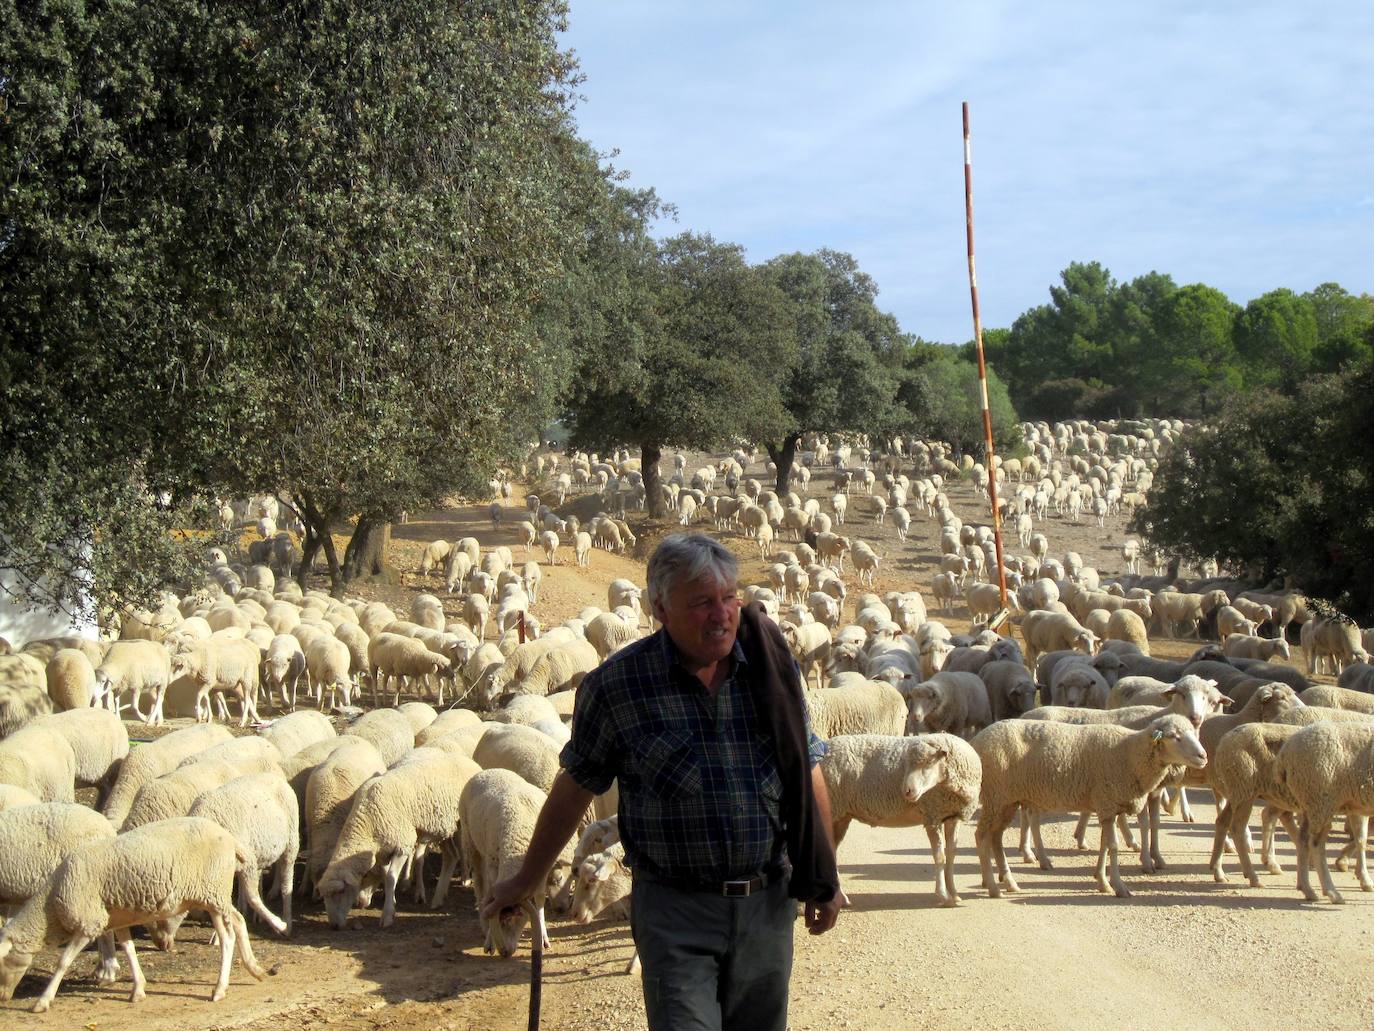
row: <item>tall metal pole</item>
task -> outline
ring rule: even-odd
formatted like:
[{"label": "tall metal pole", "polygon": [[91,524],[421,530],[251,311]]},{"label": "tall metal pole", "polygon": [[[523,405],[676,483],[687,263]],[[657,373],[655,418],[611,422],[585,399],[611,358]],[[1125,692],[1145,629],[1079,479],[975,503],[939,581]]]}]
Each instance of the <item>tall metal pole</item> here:
[{"label": "tall metal pole", "polygon": [[997,497],[994,441],[987,385],[986,367],[975,266],[969,103],[963,101],[962,108],[964,151],[964,172],[968,269],[985,441],[989,496],[991,505],[997,564],[997,574],[1002,610],[989,625],[994,628],[1004,620],[1009,610],[1005,577],[1001,514]]}]

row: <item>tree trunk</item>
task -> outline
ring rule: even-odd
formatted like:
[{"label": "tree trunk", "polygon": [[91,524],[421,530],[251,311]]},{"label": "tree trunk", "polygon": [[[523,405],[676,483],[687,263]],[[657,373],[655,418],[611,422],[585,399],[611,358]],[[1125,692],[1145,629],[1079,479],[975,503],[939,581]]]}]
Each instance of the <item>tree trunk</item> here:
[{"label": "tree trunk", "polygon": [[305,588],[308,574],[319,551],[323,549],[328,566],[331,583],[331,593],[337,596],[341,595],[343,584],[342,573],[330,532],[332,514],[321,510],[311,492],[302,492],[299,498],[299,513],[305,528],[305,538],[303,546],[303,560],[297,574],[297,580],[301,587]]},{"label": "tree trunk", "polygon": [[801,434],[791,434],[784,439],[781,449],[776,448],[771,444],[765,444],[766,451],[776,467],[776,482],[775,487],[777,495],[781,499],[786,497],[790,489],[790,476]]},{"label": "tree trunk", "polygon": [[349,582],[363,578],[378,579],[396,583],[396,572],[386,559],[390,541],[391,523],[383,518],[365,515],[360,517],[346,549],[343,564],[343,580]]},{"label": "tree trunk", "polygon": [[661,488],[661,476],[658,463],[661,457],[661,446],[656,443],[641,443],[641,469],[646,495],[646,505],[649,517],[659,519],[664,518],[667,513],[666,505]]}]

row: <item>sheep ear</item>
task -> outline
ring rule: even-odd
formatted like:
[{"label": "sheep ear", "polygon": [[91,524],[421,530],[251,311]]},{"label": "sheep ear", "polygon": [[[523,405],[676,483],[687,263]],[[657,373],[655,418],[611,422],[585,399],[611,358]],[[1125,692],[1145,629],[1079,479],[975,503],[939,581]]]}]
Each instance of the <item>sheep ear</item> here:
[{"label": "sheep ear", "polygon": [[949,749],[946,745],[936,744],[931,746],[932,756],[931,761],[936,762],[949,756]]},{"label": "sheep ear", "polygon": [[1165,735],[1162,730],[1156,729],[1151,736],[1151,740],[1156,743],[1162,741]]},{"label": "sheep ear", "polygon": [[1174,687],[1170,687],[1161,692],[1161,696],[1168,698],[1176,697],[1178,693]]},{"label": "sheep ear", "polygon": [[1234,699],[1224,695],[1222,695],[1219,700],[1220,700],[1222,704],[1229,706],[1235,704]]}]

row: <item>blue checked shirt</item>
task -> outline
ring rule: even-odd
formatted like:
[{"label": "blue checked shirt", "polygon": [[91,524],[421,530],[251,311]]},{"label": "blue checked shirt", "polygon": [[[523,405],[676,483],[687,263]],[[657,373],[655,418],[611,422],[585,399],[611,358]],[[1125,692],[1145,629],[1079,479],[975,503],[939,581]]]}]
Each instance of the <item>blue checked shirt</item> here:
[{"label": "blue checked shirt", "polygon": [[[730,673],[714,697],[682,664],[670,637],[663,629],[623,649],[588,675],[578,689],[570,741],[561,752],[560,764],[579,785],[599,795],[618,779],[620,833],[629,864],[662,876],[711,882],[751,876],[778,864],[785,849],[781,813],[782,788],[772,739],[756,711],[751,686],[737,674],[747,665],[739,642],[734,643]],[[826,746],[812,732],[806,716],[812,766],[825,754]]]}]

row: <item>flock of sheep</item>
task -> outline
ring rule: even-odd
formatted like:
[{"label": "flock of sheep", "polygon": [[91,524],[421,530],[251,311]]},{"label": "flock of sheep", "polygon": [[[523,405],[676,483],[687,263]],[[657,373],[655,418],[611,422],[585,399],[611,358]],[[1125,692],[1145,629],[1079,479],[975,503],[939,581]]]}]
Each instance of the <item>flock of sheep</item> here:
[{"label": "flock of sheep", "polygon": [[[757,458],[743,450],[689,473],[682,455],[659,487],[679,524],[741,535],[767,564],[766,575],[743,592],[778,622],[804,676],[812,724],[831,747],[823,763],[838,845],[851,823],[926,828],[934,858],[936,900],[953,906],[956,830],[980,809],[975,838],[987,893],[1019,890],[1003,848],[1004,832],[1020,814],[1022,859],[1049,868],[1039,822],[1050,813],[1080,813],[1079,845],[1092,815],[1101,823],[1097,887],[1124,897],[1118,834],[1149,872],[1163,868],[1158,833],[1166,811],[1191,820],[1187,788],[1209,787],[1218,803],[1211,867],[1218,881],[1228,846],[1254,886],[1249,815],[1262,804],[1262,862],[1277,873],[1272,830],[1280,822],[1298,845],[1298,888],[1312,900],[1311,866],[1331,902],[1341,901],[1326,858],[1326,838],[1337,815],[1348,817],[1349,842],[1337,866],[1353,858],[1362,889],[1373,890],[1362,846],[1374,796],[1374,680],[1368,631],[1310,610],[1301,595],[1204,570],[1191,582],[1131,539],[1120,544],[1127,574],[1106,579],[1072,552],[1049,557],[1048,521],[1093,519],[1144,502],[1155,462],[1180,426],[1163,421],[1100,428],[1085,423],[1023,426],[1029,454],[988,471],[930,442],[891,440],[881,449],[808,437],[792,494],[782,499],[746,474]],[[646,504],[644,479],[630,458],[539,454],[515,548],[436,540],[425,548],[418,572],[435,593],[417,593],[404,614],[378,602],[334,599],[283,580],[291,549],[267,546],[248,567],[211,552],[209,587],[124,616],[115,642],[66,638],[29,642],[0,658],[0,906],[0,995],[8,999],[41,950],[58,949],[55,972],[34,1008],[46,1010],[72,960],[92,941],[100,947],[100,980],[115,980],[122,950],[137,1000],[145,988],[129,929],[142,925],[158,947],[170,947],[187,912],[205,913],[217,932],[221,964],[212,999],[224,996],[234,955],[260,978],[240,905],[278,934],[290,935],[295,891],[320,899],[336,929],[381,889],[383,927],[393,922],[400,890],[437,909],[456,876],[470,878],[476,899],[520,862],[556,771],[578,682],[603,659],[650,628],[635,582],[614,580],[605,600],[546,630],[537,615],[540,582],[567,542],[582,565],[596,546],[623,551],[634,543],[625,510]],[[543,937],[546,917],[624,916],[632,883],[617,836],[615,789],[598,798],[545,884],[516,917],[482,923],[485,950],[511,956],[526,926]],[[939,525],[940,557],[932,575],[931,609],[965,607],[973,627],[960,635],[932,616],[919,589],[871,593],[886,557],[857,534],[864,519],[890,522],[902,543],[916,518]],[[943,487],[956,475],[983,487],[992,474],[1002,483],[1003,516],[1025,553],[1004,558],[1013,636],[986,628],[1002,608],[988,508],[960,519]],[[123,711],[154,725],[173,715],[195,723],[131,749]],[[603,511],[584,525],[557,512],[571,493],[599,493]],[[1197,637],[1196,654],[1177,662],[1150,656],[1151,637]],[[1297,623],[1307,676],[1287,664],[1290,626]],[[230,703],[259,733],[233,736]],[[80,786],[98,789],[96,810],[74,802]],[[263,542],[279,541],[275,523],[257,526]],[[1337,674],[1337,685],[1312,685],[1314,674]],[[262,726],[259,703],[283,714]],[[271,519],[249,505],[233,517]],[[424,859],[438,852],[437,880]],[[825,482],[825,505],[809,493]]]}]

